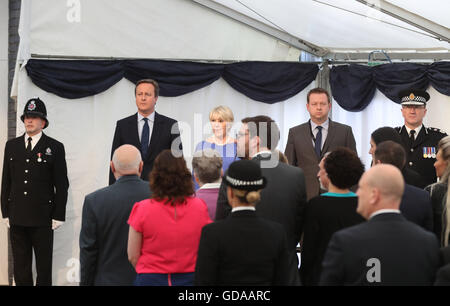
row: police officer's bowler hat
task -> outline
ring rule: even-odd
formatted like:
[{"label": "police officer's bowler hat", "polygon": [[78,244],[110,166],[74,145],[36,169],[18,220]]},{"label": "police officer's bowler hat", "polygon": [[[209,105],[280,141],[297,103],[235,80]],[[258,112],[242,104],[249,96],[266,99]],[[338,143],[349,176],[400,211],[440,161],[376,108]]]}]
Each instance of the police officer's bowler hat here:
[{"label": "police officer's bowler hat", "polygon": [[41,118],[46,121],[45,122],[44,130],[47,126],[48,127],[49,123],[47,119],[47,113],[45,105],[43,101],[38,98],[29,99],[25,106],[23,114],[21,117],[22,122],[24,122],[25,115],[26,116],[36,116]]}]

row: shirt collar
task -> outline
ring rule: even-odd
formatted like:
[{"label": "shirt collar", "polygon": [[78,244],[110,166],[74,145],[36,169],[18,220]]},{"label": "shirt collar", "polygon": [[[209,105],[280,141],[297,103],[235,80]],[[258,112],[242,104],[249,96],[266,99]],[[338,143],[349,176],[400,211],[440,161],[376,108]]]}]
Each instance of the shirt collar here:
[{"label": "shirt collar", "polygon": [[140,122],[143,118],[147,118],[150,120],[148,121],[154,122],[155,114],[155,110],[153,113],[146,117],[142,116],[138,111],[138,122]]},{"label": "shirt collar", "polygon": [[[420,126],[414,129],[415,131],[415,137],[417,137],[417,136],[421,130],[423,125],[420,125]],[[412,129],[409,128],[405,125],[406,130],[408,135],[410,135],[410,132]]]},{"label": "shirt collar", "polygon": [[[323,123],[319,125],[322,126],[323,129],[328,130],[329,124],[329,118],[327,118],[327,120]],[[311,120],[310,119],[311,129],[313,131],[314,131],[318,125]]]},{"label": "shirt collar", "polygon": [[207,183],[205,184],[201,187],[198,189],[213,189],[220,188],[221,183],[220,182],[220,181],[216,183]]},{"label": "shirt collar", "polygon": [[32,143],[34,143],[34,144],[38,142],[42,136],[42,131],[37,134],[33,136],[30,136],[26,133],[25,134],[24,136],[26,145],[28,141],[28,139],[29,137],[33,138],[32,139]]},{"label": "shirt collar", "polygon": [[400,214],[401,213],[400,210],[396,209],[381,209],[377,211],[372,214],[369,218],[369,220],[373,218],[374,216],[386,213],[396,213]]},{"label": "shirt collar", "polygon": [[254,206],[241,206],[233,208],[231,212],[233,213],[234,212],[247,210],[250,211],[256,211],[256,210]]},{"label": "shirt collar", "polygon": [[252,159],[260,155],[270,155],[273,153],[270,151],[261,151],[257,153],[251,157]]}]

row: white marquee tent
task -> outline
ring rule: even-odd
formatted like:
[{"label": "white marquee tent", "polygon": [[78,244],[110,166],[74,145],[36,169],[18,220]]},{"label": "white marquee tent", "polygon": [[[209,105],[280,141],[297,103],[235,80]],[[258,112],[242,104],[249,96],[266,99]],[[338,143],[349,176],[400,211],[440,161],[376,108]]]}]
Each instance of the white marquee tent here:
[{"label": "white marquee tent", "polygon": [[[211,108],[220,104],[232,107],[237,123],[244,117],[262,114],[269,115],[279,123],[282,133],[279,149],[284,151],[289,128],[306,121],[308,117],[305,106],[307,90],[319,85],[327,87],[328,65],[353,62],[366,63],[370,52],[376,50],[384,50],[394,62],[404,61],[427,62],[450,59],[450,22],[447,17],[450,10],[450,2],[441,0],[380,0],[376,1],[344,0],[216,0],[99,0],[95,1],[81,0],[22,0],[20,27],[20,46],[14,83],[11,95],[17,97],[17,136],[25,131],[19,117],[27,100],[38,95],[46,104],[50,125],[44,132],[64,143],[70,184],[66,223],[55,232],[54,259],[54,285],[78,285],[79,259],[78,239],[80,230],[82,205],[85,195],[107,184],[110,150],[116,121],[135,112],[133,84],[124,78],[106,91],[96,95],[78,99],[64,99],[41,89],[31,82],[24,67],[29,59],[160,59],[226,63],[240,61],[297,61],[301,59],[322,64],[318,79],[301,92],[288,100],[274,104],[266,104],[252,100],[234,90],[222,78],[202,89],[175,98],[159,97],[156,110],[181,122],[183,147],[188,163],[195,145],[208,133],[208,115]],[[403,123],[399,106],[377,91],[370,105],[362,112],[347,112],[333,101],[332,119],[351,125],[357,142],[358,153],[367,166],[371,160],[368,153],[370,132],[381,126],[397,126]],[[429,104],[425,124],[449,131],[450,99],[430,87],[429,92],[433,102]],[[1,122],[7,121],[6,114],[1,114]],[[4,146],[6,139],[0,139],[0,146]],[[2,256],[1,266],[7,264]],[[2,237],[1,248],[6,248]]]}]

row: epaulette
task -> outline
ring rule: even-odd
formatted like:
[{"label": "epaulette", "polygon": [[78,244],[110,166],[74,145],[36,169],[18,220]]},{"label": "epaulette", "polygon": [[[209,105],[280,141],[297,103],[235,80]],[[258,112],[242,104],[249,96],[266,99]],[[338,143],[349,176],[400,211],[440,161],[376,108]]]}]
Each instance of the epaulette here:
[{"label": "epaulette", "polygon": [[431,127],[427,127],[427,131],[429,132],[433,132],[442,134],[447,135],[447,133],[443,131],[438,128]]}]

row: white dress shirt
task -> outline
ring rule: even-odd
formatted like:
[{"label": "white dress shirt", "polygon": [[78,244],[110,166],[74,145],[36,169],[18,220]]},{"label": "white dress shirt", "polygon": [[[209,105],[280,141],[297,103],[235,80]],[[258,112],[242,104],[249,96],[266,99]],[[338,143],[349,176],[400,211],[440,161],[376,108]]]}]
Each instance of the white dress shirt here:
[{"label": "white dress shirt", "polygon": [[377,211],[372,214],[369,218],[369,220],[373,218],[374,216],[386,213],[394,213],[401,214],[400,210],[396,209],[381,209]]},{"label": "white dress shirt", "polygon": [[240,206],[233,208],[231,212],[233,213],[234,212],[247,210],[252,211],[256,211],[255,207],[253,206]]},{"label": "white dress shirt", "polygon": [[29,136],[26,132],[24,136],[25,144],[25,148],[27,148],[28,144],[28,138],[30,137],[32,138],[31,143],[31,150],[33,150],[35,146],[38,142],[40,139],[42,135],[42,131],[37,134],[33,136]]},{"label": "white dress shirt", "polygon": [[[415,129],[413,130],[415,130],[414,139],[416,139],[420,131],[421,131],[422,125],[421,125]],[[413,129],[408,128],[405,124],[406,131],[407,129],[408,137],[410,137],[410,131]]]},{"label": "white dress shirt", "polygon": [[[142,130],[144,126],[145,123],[144,116],[142,116],[138,111],[138,127],[139,141],[142,142],[141,140],[142,134]],[[155,114],[155,112],[154,112],[147,117],[145,118],[148,118],[149,132],[149,138],[148,142],[150,146],[150,142],[152,134],[154,122]]]}]

